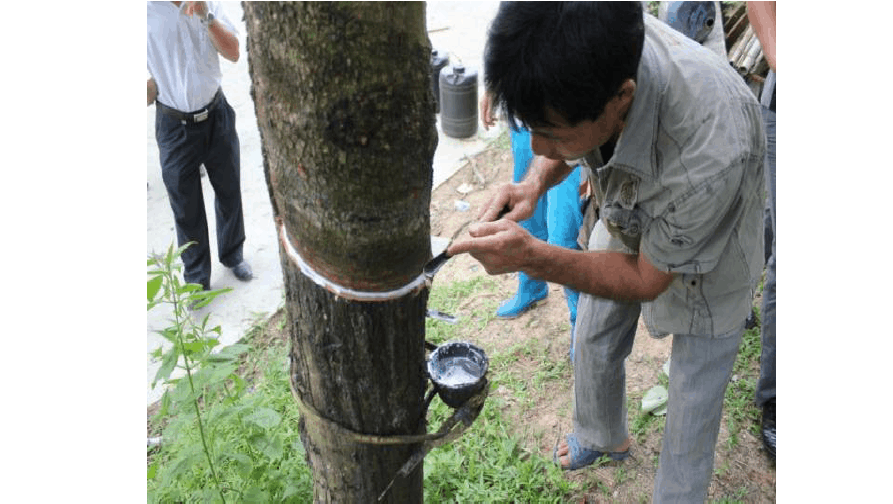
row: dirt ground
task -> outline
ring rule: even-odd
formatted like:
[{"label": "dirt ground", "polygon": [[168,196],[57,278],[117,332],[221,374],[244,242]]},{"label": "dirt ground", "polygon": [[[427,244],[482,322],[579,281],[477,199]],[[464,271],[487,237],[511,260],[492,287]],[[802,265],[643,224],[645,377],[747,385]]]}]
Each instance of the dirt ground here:
[{"label": "dirt ground", "polygon": [[[433,192],[431,205],[432,235],[447,237],[466,232],[467,225],[475,221],[479,210],[499,183],[511,182],[512,162],[507,140],[503,138],[473,159]],[[775,502],[776,467],[767,457],[752,421],[746,421],[738,433],[738,443],[729,449],[729,432],[725,412],[717,446],[714,477],[708,496],[710,501]],[[650,502],[661,444],[661,434],[664,417],[659,417],[645,436],[634,436],[630,458],[622,462],[565,473],[568,479],[581,483],[585,490],[574,496],[574,502]],[[483,331],[471,323],[463,336],[493,355],[531,339],[539,341],[550,359],[567,361],[570,342],[570,330],[567,307],[561,285],[550,284],[549,295],[544,303],[513,320],[493,319]],[[546,381],[543,385],[529,387],[533,403],[507,400],[507,418],[518,419],[514,431],[527,441],[527,449],[551,458],[556,441],[564,434],[572,431],[572,370],[568,365],[563,371],[564,379]],[[627,363],[627,393],[631,402],[638,402],[646,391],[657,384],[661,369],[670,356],[672,337],[657,339],[650,337],[641,319],[633,348]],[[461,255],[448,262],[439,272],[434,282],[452,282],[486,274],[478,263],[468,255]],[[497,304],[513,295],[517,286],[516,274],[494,276],[499,288],[487,297],[494,297]],[[532,376],[544,357],[520,355],[516,364],[518,377]],[[470,209],[463,211],[457,208],[456,200],[467,201]],[[631,406],[628,419],[633,422],[635,410]],[[476,301],[472,299],[462,305],[470,307]],[[461,318],[469,313],[452,313]]]}]

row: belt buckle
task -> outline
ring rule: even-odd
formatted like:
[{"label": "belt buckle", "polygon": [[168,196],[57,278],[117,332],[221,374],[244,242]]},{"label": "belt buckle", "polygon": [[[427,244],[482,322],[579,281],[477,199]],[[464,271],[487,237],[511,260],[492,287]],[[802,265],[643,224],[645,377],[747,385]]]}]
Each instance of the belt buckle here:
[{"label": "belt buckle", "polygon": [[199,113],[195,114],[194,113],[193,120],[195,122],[201,122],[207,119],[209,114],[209,110],[205,110]]}]

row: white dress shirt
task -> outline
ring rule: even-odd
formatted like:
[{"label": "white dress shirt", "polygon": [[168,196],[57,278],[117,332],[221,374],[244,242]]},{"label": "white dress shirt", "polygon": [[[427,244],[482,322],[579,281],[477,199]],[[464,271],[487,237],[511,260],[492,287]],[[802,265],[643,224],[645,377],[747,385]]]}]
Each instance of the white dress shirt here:
[{"label": "white dress shirt", "polygon": [[[218,53],[211,40],[208,30],[197,15],[185,15],[186,1],[179,8],[170,1],[149,1],[147,5],[147,66],[149,74],[154,78],[158,90],[157,101],[183,112],[197,111],[209,103],[220,86],[221,76]],[[208,8],[215,18],[238,37],[238,32],[218,2],[208,2]]]}]

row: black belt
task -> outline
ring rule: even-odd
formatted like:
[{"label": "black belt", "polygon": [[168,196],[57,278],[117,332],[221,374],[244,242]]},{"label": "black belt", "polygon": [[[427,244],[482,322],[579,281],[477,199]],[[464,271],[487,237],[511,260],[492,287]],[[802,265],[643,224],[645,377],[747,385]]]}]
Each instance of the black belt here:
[{"label": "black belt", "polygon": [[162,112],[181,121],[183,124],[192,123],[199,123],[208,119],[210,112],[214,110],[221,100],[223,96],[222,90],[218,89],[211,101],[202,109],[192,112],[182,112],[157,101],[156,102]]}]

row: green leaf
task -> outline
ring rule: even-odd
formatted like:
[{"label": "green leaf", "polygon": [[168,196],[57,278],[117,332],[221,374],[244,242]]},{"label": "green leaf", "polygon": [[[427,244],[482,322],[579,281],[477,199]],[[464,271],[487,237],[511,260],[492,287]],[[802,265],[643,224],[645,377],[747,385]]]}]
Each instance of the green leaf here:
[{"label": "green leaf", "polygon": [[242,502],[247,503],[256,503],[261,504],[270,502],[270,497],[269,493],[261,489],[256,487],[252,487],[245,491],[241,496]]},{"label": "green leaf", "polygon": [[228,452],[222,455],[232,461],[236,466],[236,468],[240,475],[244,477],[250,473],[253,467],[251,459],[245,454]]},{"label": "green leaf", "polygon": [[153,421],[157,420],[158,421],[167,416],[171,408],[171,399],[169,394],[165,391],[162,395],[160,407],[157,413],[153,418]]},{"label": "green leaf", "polygon": [[246,389],[247,385],[247,381],[235,373],[232,377],[233,381],[234,391],[236,394],[240,394]]},{"label": "green leaf", "polygon": [[160,289],[161,285],[162,285],[163,277],[159,275],[147,281],[147,300],[150,301],[154,300],[155,297]]},{"label": "green leaf", "polygon": [[205,338],[205,345],[209,350],[219,345],[219,339],[215,338],[213,338],[207,337],[209,338]]},{"label": "green leaf", "polygon": [[191,386],[188,380],[180,380],[172,390],[168,389],[171,394],[172,401],[178,404],[182,404],[188,401],[192,401],[202,393],[198,391],[193,395]]},{"label": "green leaf", "polygon": [[156,374],[152,384],[153,388],[157,382],[168,379],[176,366],[179,354],[175,349],[172,349],[163,355],[163,361]]},{"label": "green leaf", "polygon": [[217,353],[209,355],[207,359],[208,362],[228,362],[237,358],[249,350],[251,346],[243,344],[235,344],[223,348]]},{"label": "green leaf", "polygon": [[253,413],[247,416],[244,421],[256,425],[261,428],[266,429],[277,426],[281,421],[281,416],[275,411],[269,408],[259,408]]},{"label": "green leaf", "polygon": [[196,283],[188,283],[184,285],[180,288],[180,293],[203,293],[203,285]]},{"label": "green leaf", "polygon": [[250,437],[248,441],[252,448],[264,454],[272,460],[277,460],[281,458],[284,452],[281,438],[278,436],[274,436],[263,434],[258,434]]},{"label": "green leaf", "polygon": [[294,457],[295,456],[299,459],[303,459],[305,453],[305,449],[302,443],[299,438],[292,445],[295,453]]},{"label": "green leaf", "polygon": [[196,451],[196,447],[190,447],[185,449],[178,459],[175,460],[171,465],[171,469],[169,473],[171,478],[175,479],[182,475],[186,472],[190,470],[193,465],[200,463],[201,459],[200,454]]},{"label": "green leaf", "polygon": [[238,367],[236,363],[229,363],[225,364],[215,364],[202,369],[207,369],[210,371],[210,375],[208,379],[208,383],[219,383],[223,381],[236,371]]},{"label": "green leaf", "polygon": [[186,342],[183,346],[185,350],[186,355],[191,355],[202,352],[205,346],[203,341],[198,340],[196,341]]},{"label": "green leaf", "polygon": [[159,460],[156,460],[148,467],[147,472],[147,480],[151,480],[155,479],[159,465]]},{"label": "green leaf", "polygon": [[155,332],[160,335],[166,339],[173,344],[175,348],[178,343],[178,331],[176,327],[169,327]]}]

